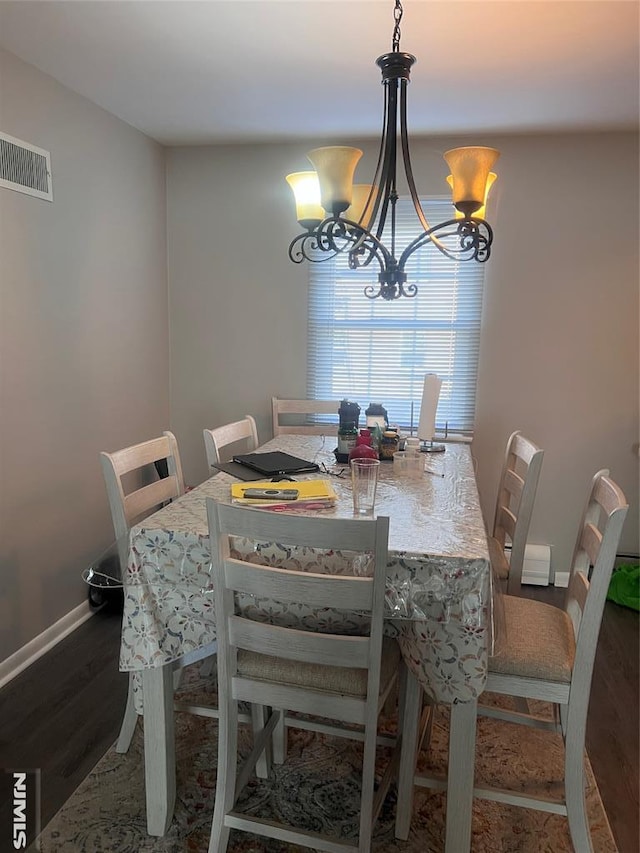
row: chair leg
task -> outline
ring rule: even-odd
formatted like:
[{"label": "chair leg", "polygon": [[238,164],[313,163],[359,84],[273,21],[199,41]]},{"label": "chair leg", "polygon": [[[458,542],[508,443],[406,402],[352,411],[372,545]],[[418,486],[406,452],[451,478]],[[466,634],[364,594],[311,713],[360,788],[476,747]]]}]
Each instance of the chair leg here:
[{"label": "chair leg", "polygon": [[398,773],[398,793],[396,810],[395,837],[400,840],[406,841],[409,835],[413,804],[415,770],[420,723],[420,716],[422,701],[422,689],[414,675],[403,666],[401,673],[400,687],[399,730],[401,741],[400,763]]},{"label": "chair leg", "polygon": [[[251,708],[252,727],[254,743],[265,727],[269,715],[268,713],[269,709],[264,706],[258,704],[252,703]],[[257,777],[263,779],[268,779],[270,774],[272,758],[272,752],[271,741],[268,739],[265,749],[261,754],[257,760],[255,770]]]},{"label": "chair leg", "polygon": [[563,704],[556,704],[554,707],[554,716],[559,716],[559,723],[558,730],[561,731],[564,736],[566,736],[567,728],[568,706]]},{"label": "chair leg", "polygon": [[127,753],[133,737],[138,719],[138,715],[135,708],[133,683],[134,675],[131,671],[129,676],[127,700],[120,731],[115,749],[117,753]]},{"label": "chair leg", "polygon": [[584,736],[586,723],[586,719],[572,726],[567,735],[565,742],[565,796],[570,834],[574,849],[586,853],[593,853],[593,848],[586,809],[585,790],[584,757]]},{"label": "chair leg", "polygon": [[287,753],[287,730],[285,722],[286,711],[282,708],[279,722],[274,730],[272,739],[273,745],[273,760],[274,764],[280,765],[284,763]]},{"label": "chair leg", "polygon": [[214,671],[215,667],[216,659],[214,655],[212,655],[204,659],[201,665],[200,670],[200,675],[204,678],[211,677]]},{"label": "chair leg", "polygon": [[430,706],[430,710],[426,727],[422,738],[418,746],[419,749],[429,750],[430,746],[435,715],[438,708],[438,704],[434,702],[424,694],[423,699],[423,708],[425,704]]},{"label": "chair leg", "polygon": [[472,809],[474,782],[474,771],[477,707],[477,699],[469,702],[452,704],[450,714],[449,759],[447,790],[445,851],[449,853],[465,853],[470,850]]},{"label": "chair leg", "polygon": [[172,675],[173,683],[173,688],[174,692],[178,691],[180,688],[184,672],[184,667],[179,667],[174,670]]},{"label": "chair leg", "polygon": [[375,766],[377,739],[377,720],[373,724],[366,725],[363,755],[360,821],[358,849],[359,853],[370,853],[371,846],[374,786]]},{"label": "chair leg", "polygon": [[215,802],[211,834],[208,853],[226,853],[231,829],[225,825],[225,816],[234,807],[237,772],[238,720],[237,702],[229,703],[231,707],[220,708],[218,743],[218,759]]},{"label": "chair leg", "polygon": [[164,836],[171,822],[174,811],[176,792],[175,722],[171,665],[146,669],[141,672],[142,682],[144,717],[144,769],[147,827],[147,834],[155,836]]}]

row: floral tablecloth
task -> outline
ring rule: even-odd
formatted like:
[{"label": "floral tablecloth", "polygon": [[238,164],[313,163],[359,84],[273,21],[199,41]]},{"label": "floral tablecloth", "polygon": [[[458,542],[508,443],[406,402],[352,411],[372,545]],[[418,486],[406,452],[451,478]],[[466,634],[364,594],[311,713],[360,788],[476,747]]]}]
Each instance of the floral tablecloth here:
[{"label": "floral tablecloth", "polygon": [[[433,700],[447,703],[475,699],[485,687],[488,655],[494,639],[491,574],[485,530],[480,510],[469,445],[449,443],[444,454],[424,454],[425,470],[419,477],[399,476],[392,462],[381,463],[375,514],[390,516],[385,630],[398,639],[405,661]],[[129,558],[124,580],[125,595],[120,662],[121,671],[135,671],[162,666],[216,640],[215,618],[206,509],[207,496],[228,502],[233,477],[221,472],[131,529]],[[350,554],[284,550],[275,543],[259,543],[242,540],[234,544],[244,558],[268,559],[271,564],[302,571],[366,573],[366,565],[355,565]],[[362,620],[357,614],[333,609],[315,613],[301,607],[246,599],[241,605],[257,619],[350,633],[359,632]],[[332,453],[335,438],[287,435],[274,439],[260,450],[278,449],[325,466],[331,472],[339,471]],[[327,478],[338,495],[337,505],[323,513],[352,518],[351,480],[321,472],[306,476]]]}]

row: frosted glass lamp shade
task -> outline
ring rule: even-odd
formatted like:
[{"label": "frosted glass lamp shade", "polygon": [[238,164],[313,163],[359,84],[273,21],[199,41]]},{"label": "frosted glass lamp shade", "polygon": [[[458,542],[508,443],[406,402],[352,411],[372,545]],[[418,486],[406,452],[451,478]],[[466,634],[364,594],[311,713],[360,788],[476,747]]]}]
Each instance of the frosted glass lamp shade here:
[{"label": "frosted glass lamp shade", "polygon": [[482,147],[465,147],[450,150],[444,153],[444,158],[450,167],[453,178],[453,202],[456,208],[468,216],[473,215],[483,204],[488,176],[500,153],[497,149]]},{"label": "frosted glass lamp shade", "polygon": [[[486,218],[486,205],[489,192],[493,184],[497,178],[497,174],[494,172],[489,172],[487,179],[482,207],[473,212],[473,217],[484,219]],[[456,219],[462,219],[466,215],[460,210],[456,209],[455,216]],[[452,190],[454,181],[453,175],[447,176],[447,181]]]},{"label": "frosted glass lamp shade", "polygon": [[317,173],[313,171],[305,171],[288,174],[286,178],[294,194],[296,203],[296,218],[303,227],[311,231],[325,218],[325,212],[320,203],[320,186]]},{"label": "frosted glass lamp shade", "polygon": [[439,399],[442,381],[435,373],[429,373],[425,375],[417,436],[421,441],[432,441],[435,435],[435,427],[436,415]]},{"label": "frosted glass lamp shade", "polygon": [[363,152],[359,149],[343,146],[329,146],[311,150],[307,155],[318,175],[320,186],[321,197],[320,202],[323,208],[333,216],[337,216],[348,208],[352,201],[353,178],[356,166]]},{"label": "frosted glass lamp shade", "polygon": [[370,197],[372,185],[368,184],[354,184],[352,190],[352,202],[348,209],[345,211],[344,218],[353,222],[357,222],[364,228],[368,229],[371,221],[374,206],[375,194]]}]

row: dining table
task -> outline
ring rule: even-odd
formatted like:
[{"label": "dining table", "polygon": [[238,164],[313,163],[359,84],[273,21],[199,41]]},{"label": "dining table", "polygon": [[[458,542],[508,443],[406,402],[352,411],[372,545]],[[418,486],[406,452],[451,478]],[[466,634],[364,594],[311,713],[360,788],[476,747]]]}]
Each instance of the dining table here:
[{"label": "dining table", "polygon": [[[432,702],[451,706],[446,830],[446,851],[457,853],[470,849],[475,737],[472,730],[477,701],[486,684],[488,656],[494,652],[497,634],[495,597],[485,527],[482,515],[469,442],[446,442],[444,452],[421,454],[420,468],[409,473],[391,460],[380,463],[374,514],[390,517],[385,603],[385,632],[397,638],[415,694],[424,692]],[[185,663],[216,641],[216,630],[206,498],[231,502],[231,486],[239,480],[220,470],[130,529],[128,561],[123,575],[124,602],[119,669],[136,674],[136,708],[144,713],[144,749],[147,828],[149,835],[163,836],[172,820],[176,794],[173,671],[176,660]],[[303,511],[338,517],[353,517],[352,489],[348,466],[336,463],[334,435],[280,435],[258,448],[257,452],[280,450],[318,465],[318,472],[294,475],[296,479],[328,479],[336,495],[335,505]],[[404,786],[405,797],[399,837],[407,833],[414,778],[418,733],[414,726],[400,771],[399,789]],[[247,555],[257,548],[275,564],[303,572],[308,555],[283,553],[277,543],[236,542],[239,554]],[[306,628],[341,625],[345,632],[357,629],[358,616],[336,609],[333,613],[303,614]],[[334,551],[322,555],[323,571],[353,572],[353,560]],[[318,572],[318,558],[311,563]]]}]

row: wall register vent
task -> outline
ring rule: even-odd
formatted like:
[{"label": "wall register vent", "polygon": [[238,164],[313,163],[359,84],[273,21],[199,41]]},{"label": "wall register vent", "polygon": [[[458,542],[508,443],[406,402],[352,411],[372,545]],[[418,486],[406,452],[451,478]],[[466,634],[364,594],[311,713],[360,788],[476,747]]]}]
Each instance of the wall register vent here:
[{"label": "wall register vent", "polygon": [[0,186],[9,189],[49,201],[53,200],[52,191],[50,153],[0,131]]}]

